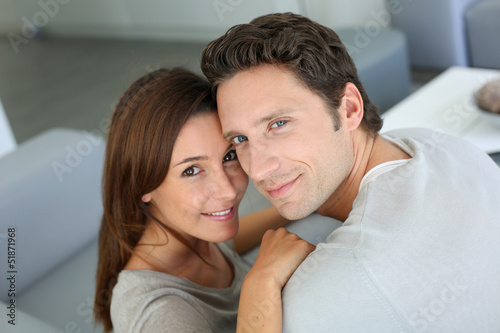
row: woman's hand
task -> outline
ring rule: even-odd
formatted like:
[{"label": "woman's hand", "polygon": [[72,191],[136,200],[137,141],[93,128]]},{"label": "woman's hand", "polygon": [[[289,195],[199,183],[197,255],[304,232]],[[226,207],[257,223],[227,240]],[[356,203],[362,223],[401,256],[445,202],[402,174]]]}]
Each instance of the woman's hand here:
[{"label": "woman's hand", "polygon": [[302,261],[314,250],[315,246],[283,228],[275,230],[269,230],[264,234],[258,256],[253,266],[243,281],[237,323],[237,332],[268,332],[277,333],[282,331],[282,308],[281,291],[293,273]]}]

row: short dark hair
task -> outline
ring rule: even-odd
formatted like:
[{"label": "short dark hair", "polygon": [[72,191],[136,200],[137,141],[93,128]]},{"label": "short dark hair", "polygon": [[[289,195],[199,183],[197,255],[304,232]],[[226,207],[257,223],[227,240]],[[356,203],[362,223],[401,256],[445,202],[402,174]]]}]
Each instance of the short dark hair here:
[{"label": "short dark hair", "polygon": [[228,30],[226,34],[208,44],[203,51],[201,59],[201,69],[212,85],[212,92],[216,93],[218,85],[229,79],[239,71],[250,69],[265,64],[283,66],[292,72],[300,82],[323,99],[331,110],[333,118],[337,129],[340,123],[338,109],[345,92],[346,83],[351,82],[356,86],[362,96],[364,107],[364,114],[362,122],[363,128],[369,132],[376,133],[382,128],[382,122],[377,107],[370,101],[358,77],[356,66],[339,37],[334,31],[300,15],[289,13],[278,13],[261,16],[253,20],[248,24],[237,25]]}]

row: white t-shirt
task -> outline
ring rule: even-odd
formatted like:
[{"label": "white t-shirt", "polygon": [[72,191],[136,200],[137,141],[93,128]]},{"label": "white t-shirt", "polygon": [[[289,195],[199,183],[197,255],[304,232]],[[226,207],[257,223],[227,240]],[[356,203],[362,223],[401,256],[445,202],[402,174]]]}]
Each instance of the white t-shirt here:
[{"label": "white t-shirt", "polygon": [[215,333],[224,332],[235,333],[238,306],[242,282],[250,267],[225,243],[220,243],[219,248],[234,267],[234,278],[230,287],[222,289],[204,287],[182,278],[159,272],[147,270],[125,270],[119,273],[117,284],[114,286],[111,307],[111,316],[115,333],[132,332],[193,332],[200,333],[211,332]]},{"label": "white t-shirt", "polygon": [[362,181],[350,215],[343,225],[330,234],[299,267],[285,287],[283,293],[284,315],[284,332],[493,332],[500,332],[500,168],[483,152],[461,139],[421,129],[392,131],[384,136],[407,152],[412,159],[384,163],[370,170]]}]

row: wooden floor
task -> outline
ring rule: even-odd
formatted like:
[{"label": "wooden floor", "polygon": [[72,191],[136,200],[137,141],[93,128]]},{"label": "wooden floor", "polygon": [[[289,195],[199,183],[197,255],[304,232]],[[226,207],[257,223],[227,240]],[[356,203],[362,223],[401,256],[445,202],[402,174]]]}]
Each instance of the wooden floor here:
[{"label": "wooden floor", "polygon": [[[76,39],[31,39],[25,44],[19,44],[17,53],[8,39],[3,35],[0,39],[0,97],[17,141],[21,143],[31,137],[53,127],[63,127],[88,130],[100,130],[100,123],[109,119],[113,107],[120,95],[133,80],[160,66],[169,67],[180,65],[199,73],[199,57],[205,44],[136,41]],[[420,85],[433,78],[438,73],[432,72],[414,72],[413,89],[417,89]]]}]

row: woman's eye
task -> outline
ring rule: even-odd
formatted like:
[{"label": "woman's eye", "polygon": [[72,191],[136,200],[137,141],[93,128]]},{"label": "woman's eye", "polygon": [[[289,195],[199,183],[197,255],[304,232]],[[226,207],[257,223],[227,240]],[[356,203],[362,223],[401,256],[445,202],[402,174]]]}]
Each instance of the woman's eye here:
[{"label": "woman's eye", "polygon": [[199,167],[193,166],[188,168],[181,174],[184,176],[193,176],[199,173],[200,171]]},{"label": "woman's eye", "polygon": [[224,156],[223,161],[224,162],[228,162],[233,160],[237,160],[237,155],[235,150],[231,150]]},{"label": "woman's eye", "polygon": [[242,143],[242,142],[247,140],[247,137],[245,136],[238,136],[234,138],[233,137],[232,141],[234,144],[238,144]]},{"label": "woman's eye", "polygon": [[276,122],[271,125],[271,128],[275,128],[280,127],[286,124],[288,122],[285,120],[280,120]]}]

